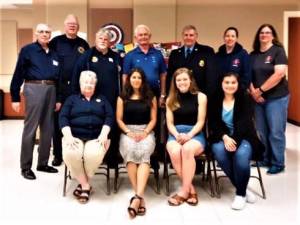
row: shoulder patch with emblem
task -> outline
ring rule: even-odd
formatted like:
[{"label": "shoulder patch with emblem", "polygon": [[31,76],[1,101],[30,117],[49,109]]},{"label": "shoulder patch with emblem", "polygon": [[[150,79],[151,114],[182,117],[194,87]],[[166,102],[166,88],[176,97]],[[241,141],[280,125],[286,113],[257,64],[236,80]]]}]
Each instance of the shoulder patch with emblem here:
[{"label": "shoulder patch with emblem", "polygon": [[204,60],[200,60],[198,64],[199,64],[200,67],[204,67],[205,65],[205,61]]},{"label": "shoulder patch with emblem", "polygon": [[79,50],[77,51],[82,54],[86,51],[85,50],[83,47],[79,46],[77,50]]},{"label": "shoulder patch with emblem", "polygon": [[95,56],[93,56],[91,60],[91,61],[95,63],[96,62],[98,62],[98,58]]}]

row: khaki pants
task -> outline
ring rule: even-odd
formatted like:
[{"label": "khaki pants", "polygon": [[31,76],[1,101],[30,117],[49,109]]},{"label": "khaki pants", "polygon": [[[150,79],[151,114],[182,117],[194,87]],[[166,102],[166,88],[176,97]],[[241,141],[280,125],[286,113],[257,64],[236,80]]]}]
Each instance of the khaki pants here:
[{"label": "khaki pants", "polygon": [[62,139],[63,153],[63,159],[65,163],[70,171],[72,176],[76,178],[77,177],[84,174],[91,178],[95,173],[100,164],[101,164],[106,152],[105,148],[96,140],[98,139],[91,140],[84,143],[84,142],[78,139],[80,143],[79,142],[78,148],[73,148],[65,142],[64,138]]}]

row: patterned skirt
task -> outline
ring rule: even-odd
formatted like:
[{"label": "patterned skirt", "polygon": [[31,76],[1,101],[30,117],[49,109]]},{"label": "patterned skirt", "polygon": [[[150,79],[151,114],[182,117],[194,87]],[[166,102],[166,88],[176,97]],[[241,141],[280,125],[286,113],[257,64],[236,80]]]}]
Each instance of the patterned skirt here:
[{"label": "patterned skirt", "polygon": [[[120,137],[120,147],[119,145],[121,155],[126,163],[131,162],[138,164],[143,163],[149,163],[150,165],[150,157],[153,152],[154,152],[155,146],[155,138],[153,130],[152,132],[148,134],[146,138],[138,142],[129,137],[125,134],[122,133]],[[131,131],[136,132],[141,132],[145,129],[147,125],[127,125],[127,126]]]}]

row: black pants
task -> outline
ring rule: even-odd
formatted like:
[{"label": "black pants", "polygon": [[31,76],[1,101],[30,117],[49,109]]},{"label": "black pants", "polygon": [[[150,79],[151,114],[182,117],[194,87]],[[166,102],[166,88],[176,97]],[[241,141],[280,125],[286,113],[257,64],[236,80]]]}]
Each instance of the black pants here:
[{"label": "black pants", "polygon": [[54,124],[53,141],[53,153],[54,157],[58,159],[62,159],[62,138],[63,136],[61,131],[59,127],[59,112],[55,112],[54,115]]}]

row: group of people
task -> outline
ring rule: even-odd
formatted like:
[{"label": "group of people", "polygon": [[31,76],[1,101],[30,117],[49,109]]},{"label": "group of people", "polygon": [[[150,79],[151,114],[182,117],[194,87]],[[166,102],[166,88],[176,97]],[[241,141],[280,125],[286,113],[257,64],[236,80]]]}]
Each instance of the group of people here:
[{"label": "group of people", "polygon": [[[182,33],[183,46],[172,51],[167,66],[161,52],[151,46],[151,30],[145,25],[138,25],[133,33],[137,46],[125,56],[123,64],[118,54],[110,49],[111,32],[101,27],[95,36],[95,46],[91,48],[84,40],[77,36],[79,24],[76,15],[68,15],[65,20],[65,33],[50,40],[51,30],[47,24],[38,24],[35,32],[37,41],[22,48],[18,60],[11,84],[12,107],[16,111],[20,111],[20,87],[25,82],[23,92],[25,99],[25,116],[21,150],[21,174],[27,179],[37,179],[31,168],[36,129],[40,126],[40,138],[37,171],[56,173],[57,169],[48,165],[52,136],[54,159],[51,165],[60,166],[63,160],[78,184],[73,193],[80,203],[88,202],[92,188],[90,180],[107,153],[119,151],[125,163],[134,194],[130,201],[128,209],[129,216],[133,218],[146,213],[144,193],[150,171],[150,157],[158,144],[159,118],[164,107],[166,112],[166,123],[169,134],[165,148],[168,152],[173,166],[181,181],[180,190],[168,199],[169,206],[178,206],[185,202],[191,205],[198,205],[198,194],[192,183],[196,168],[195,157],[210,148],[214,158],[236,188],[236,194],[232,205],[232,209],[243,209],[247,201],[253,203],[256,196],[247,189],[250,172],[250,159],[260,160],[259,166],[268,166],[267,174],[275,174],[284,171],[285,130],[289,95],[286,81],[287,57],[272,25],[264,23],[257,31],[253,46],[253,52],[249,55],[238,42],[238,30],[234,27],[227,28],[224,33],[224,43],[215,55],[213,48],[197,43],[198,31],[193,25],[184,26]],[[114,161],[115,154],[111,154],[111,160]]]}]

